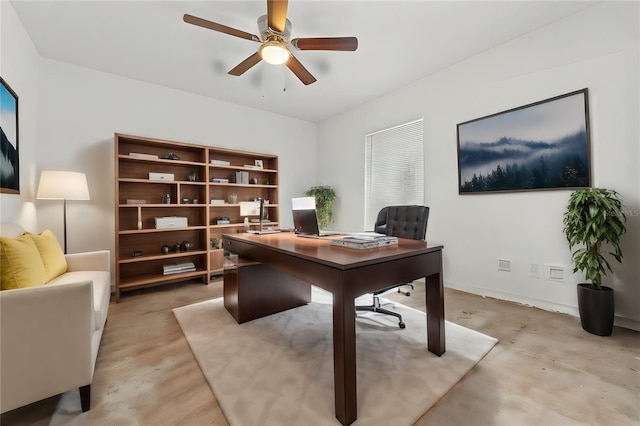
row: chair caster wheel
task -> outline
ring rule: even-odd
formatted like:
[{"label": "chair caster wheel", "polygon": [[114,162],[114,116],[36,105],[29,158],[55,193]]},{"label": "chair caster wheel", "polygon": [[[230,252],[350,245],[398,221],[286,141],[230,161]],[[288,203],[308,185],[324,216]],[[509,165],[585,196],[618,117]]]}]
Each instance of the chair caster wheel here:
[{"label": "chair caster wheel", "polygon": [[405,323],[404,322],[400,322],[399,324],[399,328],[402,329],[406,328],[405,327]]},{"label": "chair caster wheel", "polygon": [[407,297],[411,295],[411,294],[408,290],[405,294]]}]

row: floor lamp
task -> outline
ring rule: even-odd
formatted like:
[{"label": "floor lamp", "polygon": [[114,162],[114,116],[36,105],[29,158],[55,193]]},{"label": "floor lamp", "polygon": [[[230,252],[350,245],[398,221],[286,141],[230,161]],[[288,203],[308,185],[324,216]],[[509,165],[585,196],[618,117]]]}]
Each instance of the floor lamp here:
[{"label": "floor lamp", "polygon": [[90,200],[86,177],[84,173],[64,171],[42,171],[41,174],[36,198],[46,200],[63,200],[64,210],[64,253],[67,254],[67,243],[66,204],[67,200]]}]

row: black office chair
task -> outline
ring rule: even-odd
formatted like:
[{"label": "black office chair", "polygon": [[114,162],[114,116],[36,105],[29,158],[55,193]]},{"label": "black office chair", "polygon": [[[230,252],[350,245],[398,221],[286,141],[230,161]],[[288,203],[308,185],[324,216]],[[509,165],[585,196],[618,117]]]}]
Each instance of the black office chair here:
[{"label": "black office chair", "polygon": [[[429,213],[429,207],[414,205],[407,205],[403,206],[392,206],[384,207],[378,214],[374,227],[374,231],[380,233],[401,238],[405,238],[417,240],[424,240],[426,235],[426,231]],[[402,330],[405,326],[400,314],[383,308],[380,302],[379,296],[384,293],[392,289],[397,288],[401,293],[400,287],[407,285],[413,289],[413,285],[409,283],[402,283],[389,286],[373,293],[373,304],[368,306],[356,306],[356,311],[367,311],[376,312],[397,317],[399,320],[399,326]],[[411,292],[407,291],[405,294],[409,296]]]}]

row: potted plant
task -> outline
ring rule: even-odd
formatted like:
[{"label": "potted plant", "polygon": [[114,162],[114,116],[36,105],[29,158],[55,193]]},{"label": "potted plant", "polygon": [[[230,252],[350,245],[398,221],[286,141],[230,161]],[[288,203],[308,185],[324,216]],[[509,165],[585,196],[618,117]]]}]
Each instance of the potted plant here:
[{"label": "potted plant", "polygon": [[305,196],[311,196],[315,197],[319,228],[324,230],[329,224],[333,222],[333,208],[336,197],[335,191],[329,186],[313,186],[305,192]]},{"label": "potted plant", "polygon": [[597,188],[585,188],[574,191],[570,197],[564,217],[564,232],[571,250],[575,246],[580,247],[572,253],[572,261],[574,265],[574,273],[580,270],[591,283],[578,283],[578,305],[582,326],[587,331],[593,334],[604,336],[611,335],[614,321],[614,306],[613,289],[602,285],[601,278],[612,268],[605,257],[607,247],[612,250],[607,253],[621,264],[623,258],[619,242],[620,238],[626,230],[625,225],[626,220],[619,194],[613,190]]}]

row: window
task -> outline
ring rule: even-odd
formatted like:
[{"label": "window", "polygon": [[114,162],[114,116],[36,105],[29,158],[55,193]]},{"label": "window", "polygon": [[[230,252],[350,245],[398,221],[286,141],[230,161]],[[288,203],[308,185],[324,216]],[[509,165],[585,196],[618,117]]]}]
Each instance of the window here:
[{"label": "window", "polygon": [[424,205],[424,159],[423,136],[423,119],[414,121],[370,134],[365,136],[365,230],[373,230],[376,217],[378,213],[383,207],[391,205],[416,204]]}]

